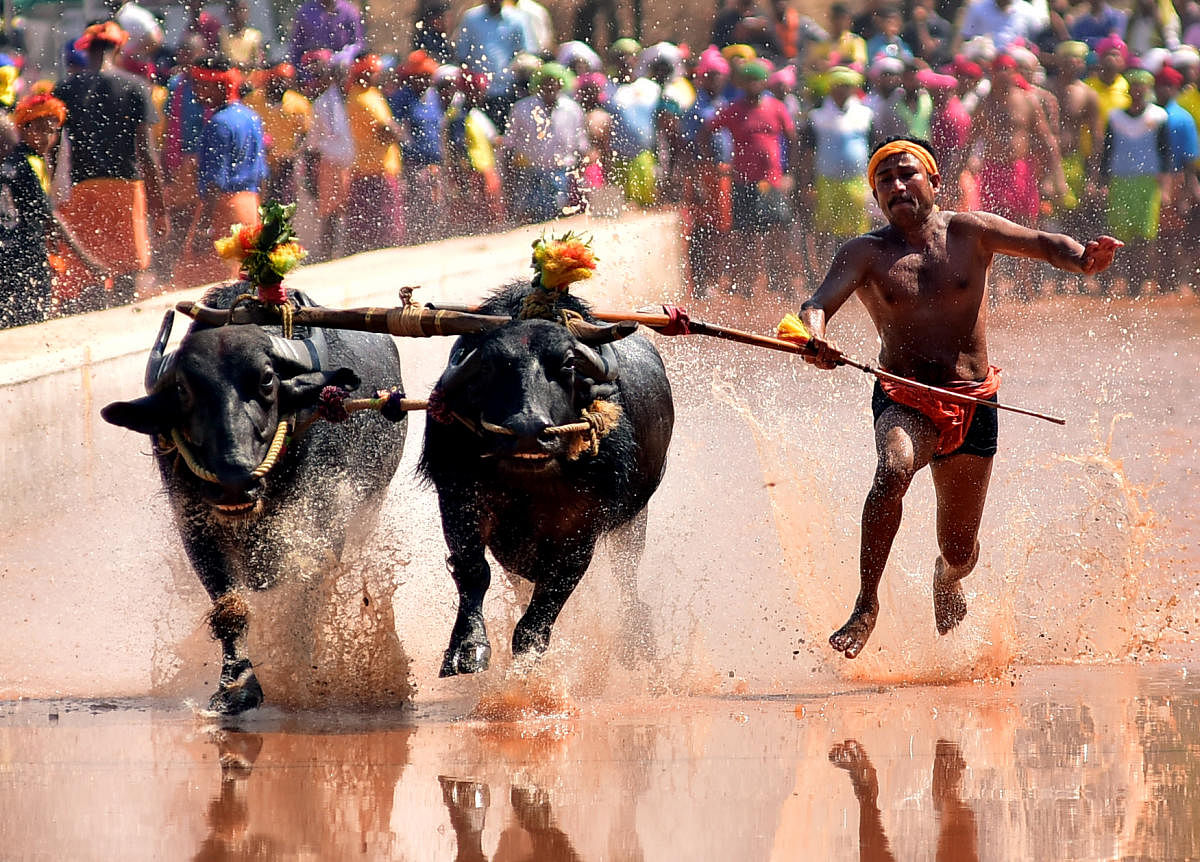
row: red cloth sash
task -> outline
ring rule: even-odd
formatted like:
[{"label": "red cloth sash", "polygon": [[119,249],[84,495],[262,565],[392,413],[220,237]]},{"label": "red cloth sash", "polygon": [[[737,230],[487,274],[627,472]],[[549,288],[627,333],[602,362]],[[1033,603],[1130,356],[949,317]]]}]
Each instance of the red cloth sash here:
[{"label": "red cloth sash", "polygon": [[[936,455],[944,455],[953,452],[963,444],[976,410],[976,404],[969,402],[960,402],[945,396],[879,377],[880,384],[885,394],[894,402],[916,409],[932,421],[940,434]],[[983,399],[989,398],[999,390],[1001,369],[995,366],[989,366],[987,377],[981,381],[955,381],[939,384],[940,388],[956,393]]]}]

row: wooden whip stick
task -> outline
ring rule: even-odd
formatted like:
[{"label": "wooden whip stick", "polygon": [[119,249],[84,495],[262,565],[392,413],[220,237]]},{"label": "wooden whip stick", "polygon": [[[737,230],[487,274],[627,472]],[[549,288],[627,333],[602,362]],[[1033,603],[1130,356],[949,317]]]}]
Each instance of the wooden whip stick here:
[{"label": "wooden whip stick", "polygon": [[[603,322],[632,321],[658,331],[666,330],[668,334],[697,334],[799,355],[811,352],[807,345],[784,339],[762,335],[693,319],[687,321],[685,330],[679,330],[680,321],[671,315],[642,312],[607,312],[592,310],[592,316]],[[963,394],[894,374],[872,365],[843,356],[839,363],[852,367],[879,378],[886,379],[908,387],[927,391],[953,402],[974,404],[1024,415],[1062,425],[1066,424],[1066,419],[1044,413]],[[466,306],[439,306],[439,308],[470,313],[473,308]]]}]

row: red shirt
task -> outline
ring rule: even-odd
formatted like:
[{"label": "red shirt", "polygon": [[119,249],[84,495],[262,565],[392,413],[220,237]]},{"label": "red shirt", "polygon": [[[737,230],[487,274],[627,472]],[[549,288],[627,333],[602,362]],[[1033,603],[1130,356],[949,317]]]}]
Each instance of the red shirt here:
[{"label": "red shirt", "polygon": [[725,129],[730,131],[734,144],[731,166],[737,182],[753,184],[765,181],[777,187],[783,176],[781,145],[785,134],[790,137],[795,134],[794,124],[782,102],[765,93],[756,104],[752,104],[742,97],[724,107],[705,124],[710,131]]}]

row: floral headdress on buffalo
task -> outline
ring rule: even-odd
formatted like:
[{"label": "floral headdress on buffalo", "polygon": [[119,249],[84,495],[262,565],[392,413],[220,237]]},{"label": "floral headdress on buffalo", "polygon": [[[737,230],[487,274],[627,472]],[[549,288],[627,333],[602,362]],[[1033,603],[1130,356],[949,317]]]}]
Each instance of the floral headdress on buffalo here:
[{"label": "floral headdress on buffalo", "polygon": [[533,242],[532,265],[535,272],[533,283],[538,289],[524,299],[521,315],[523,319],[539,318],[548,319],[558,319],[557,302],[567,293],[572,283],[592,278],[598,262],[592,248],[590,237],[570,231],[559,237],[541,237]]},{"label": "floral headdress on buffalo", "polygon": [[308,253],[297,241],[292,222],[297,204],[282,205],[276,202],[269,202],[258,208],[260,222],[253,224],[233,224],[228,236],[215,241],[214,247],[221,258],[240,261],[240,275],[257,289],[257,299],[265,304],[286,305],[288,301],[286,289],[282,285],[284,277],[299,265]]}]

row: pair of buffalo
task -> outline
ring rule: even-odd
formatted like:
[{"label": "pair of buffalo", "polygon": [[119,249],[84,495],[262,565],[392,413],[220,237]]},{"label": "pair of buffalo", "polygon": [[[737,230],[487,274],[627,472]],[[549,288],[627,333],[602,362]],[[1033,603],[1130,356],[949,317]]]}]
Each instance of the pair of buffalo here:
[{"label": "pair of buffalo", "polygon": [[[560,322],[516,319],[531,284],[501,289],[482,306],[481,313],[515,318],[499,328],[460,337],[433,393],[420,470],[437,490],[451,573],[459,592],[458,612],[440,675],[478,672],[489,667],[490,649],[481,606],[491,578],[485,548],[509,571],[534,583],[530,604],[513,631],[513,654],[539,654],[547,648],[552,626],[592,559],[598,538],[613,532],[630,552],[614,555],[627,629],[644,632],[645,607],[636,599],[635,570],[645,539],[645,506],[661,480],[673,425],[671,392],[661,359],[650,341],[622,327],[594,325],[578,337]],[[334,329],[300,328],[288,339],[255,325],[214,326],[195,321],[176,351],[165,353],[173,311],[165,320],[146,367],[146,397],[105,406],[101,416],[109,422],[149,435],[187,554],[213,602],[209,626],[224,650],[220,681],[209,707],[231,714],[258,706],[264,698],[246,651],[248,608],[240,588],[265,589],[283,574],[286,560],[301,551],[319,560],[326,552],[339,557],[351,527],[374,519],[401,458],[407,424],[372,413],[339,425],[311,421],[325,386],[375,391],[402,385],[398,351],[389,336]],[[586,446],[558,430],[575,423],[598,401],[610,405],[608,426]],[[229,309],[244,285],[215,287],[203,299],[208,306]],[[568,295],[561,303],[595,324],[587,305]]]}]

